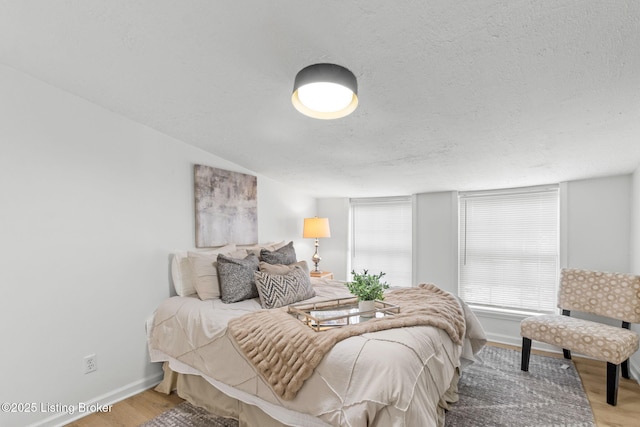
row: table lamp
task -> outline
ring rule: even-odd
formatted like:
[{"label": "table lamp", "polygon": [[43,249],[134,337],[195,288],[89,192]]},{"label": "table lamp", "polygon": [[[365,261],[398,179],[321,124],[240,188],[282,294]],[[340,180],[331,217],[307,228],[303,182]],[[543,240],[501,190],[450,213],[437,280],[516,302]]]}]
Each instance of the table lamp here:
[{"label": "table lamp", "polygon": [[325,238],[330,237],[330,230],[328,218],[320,218],[316,217],[312,218],[304,218],[303,234],[303,238],[315,238],[315,252],[311,259],[315,265],[314,272],[319,273],[318,265],[321,259],[318,253],[319,242],[318,238]]}]

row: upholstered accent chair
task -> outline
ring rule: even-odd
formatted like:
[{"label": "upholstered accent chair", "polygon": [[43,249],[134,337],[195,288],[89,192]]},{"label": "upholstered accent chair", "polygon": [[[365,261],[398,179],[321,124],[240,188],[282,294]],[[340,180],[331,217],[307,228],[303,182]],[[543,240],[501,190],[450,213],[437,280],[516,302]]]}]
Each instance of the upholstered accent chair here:
[{"label": "upholstered accent chair", "polygon": [[[640,276],[575,269],[562,269],[558,305],[563,314],[534,316],[526,318],[521,322],[522,350],[521,370],[528,371],[532,339],[563,348],[564,358],[570,359],[572,350],[594,358],[607,362],[607,403],[616,406],[620,367],[624,378],[629,378],[628,358],[639,349],[639,335],[630,330],[630,323],[640,323]],[[622,321],[622,327],[616,327],[593,321],[569,317],[572,310],[606,317]]]}]

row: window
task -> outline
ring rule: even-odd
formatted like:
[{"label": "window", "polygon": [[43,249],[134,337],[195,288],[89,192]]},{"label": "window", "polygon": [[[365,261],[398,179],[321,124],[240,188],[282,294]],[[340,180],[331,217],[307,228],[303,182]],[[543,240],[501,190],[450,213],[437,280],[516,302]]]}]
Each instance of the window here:
[{"label": "window", "polygon": [[408,197],[350,199],[351,213],[351,229],[352,233],[351,248],[351,269],[360,272],[365,268],[371,273],[385,272],[384,280],[392,286],[412,286],[412,198]]},{"label": "window", "polygon": [[460,297],[468,303],[480,306],[547,313],[556,312],[556,299],[559,263],[559,192],[557,186],[496,191],[460,193],[459,198],[459,291]]}]

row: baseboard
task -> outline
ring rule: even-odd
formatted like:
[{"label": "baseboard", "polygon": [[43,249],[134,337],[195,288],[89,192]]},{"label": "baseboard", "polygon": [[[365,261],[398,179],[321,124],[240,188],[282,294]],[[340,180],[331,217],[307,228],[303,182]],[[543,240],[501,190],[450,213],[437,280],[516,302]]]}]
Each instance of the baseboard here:
[{"label": "baseboard", "polygon": [[[85,402],[86,406],[96,406],[103,407],[108,405],[112,405],[127,398],[154,387],[161,382],[163,375],[163,371],[152,376],[136,381],[112,391]],[[54,415],[30,425],[28,427],[61,427],[69,423],[84,417],[90,414],[89,412],[71,414],[63,413]]]},{"label": "baseboard", "polygon": [[[486,334],[488,341],[504,344],[511,345],[520,348],[522,345],[522,338],[518,336],[519,337],[514,337],[510,335],[505,335],[496,333],[486,332]],[[562,353],[561,349],[557,347],[551,346],[544,343],[533,341],[532,344],[532,348],[538,350],[546,351],[556,353]]]},{"label": "baseboard", "polygon": [[629,364],[630,375],[639,385],[640,383],[640,363],[635,363],[635,361],[630,359]]},{"label": "baseboard", "polygon": [[485,332],[488,341],[504,344],[520,347],[521,345],[521,340],[511,336],[501,334],[493,333],[486,331]]}]

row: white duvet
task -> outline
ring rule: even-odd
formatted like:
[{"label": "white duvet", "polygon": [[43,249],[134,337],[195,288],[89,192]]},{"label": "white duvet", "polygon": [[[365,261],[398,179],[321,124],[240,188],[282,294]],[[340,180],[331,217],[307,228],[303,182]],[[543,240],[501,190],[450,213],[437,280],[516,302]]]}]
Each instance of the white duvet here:
[{"label": "white duvet", "polygon": [[[439,426],[443,422],[442,398],[457,380],[456,369],[464,358],[471,360],[485,342],[484,332],[472,312],[462,303],[465,313],[467,337],[463,346],[454,344],[445,332],[430,326],[392,329],[349,338],[337,344],[324,358],[293,400],[285,401],[280,399],[246,359],[225,331],[229,319],[261,309],[258,298],[226,305],[219,300],[201,300],[196,297],[173,297],[164,301],[155,312],[149,331],[149,348],[152,362],[168,362],[175,372],[200,374],[222,391],[237,399],[256,405],[282,423],[292,425],[375,426]],[[348,295],[345,286],[339,282],[311,279],[318,295],[312,300],[322,300]]]}]

